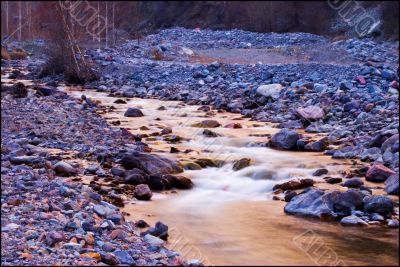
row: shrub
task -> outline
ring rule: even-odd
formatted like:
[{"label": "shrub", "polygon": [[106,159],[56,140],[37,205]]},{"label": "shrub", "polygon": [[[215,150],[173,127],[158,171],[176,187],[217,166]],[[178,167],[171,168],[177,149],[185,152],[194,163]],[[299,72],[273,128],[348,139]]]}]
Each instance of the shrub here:
[{"label": "shrub", "polygon": [[1,49],[1,59],[8,60],[12,59],[11,58],[9,53],[6,48],[2,46]]}]

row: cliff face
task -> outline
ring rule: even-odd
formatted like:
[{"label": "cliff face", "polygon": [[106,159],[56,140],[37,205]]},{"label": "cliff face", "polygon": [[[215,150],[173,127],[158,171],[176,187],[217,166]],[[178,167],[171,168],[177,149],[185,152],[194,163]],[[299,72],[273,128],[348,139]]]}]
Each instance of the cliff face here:
[{"label": "cliff face", "polygon": [[329,1],[265,1],[261,2],[257,1],[157,1],[148,2],[140,1],[135,10],[140,19],[138,29],[148,28],[155,29],[176,26],[193,28],[195,27],[217,29],[226,29],[237,28],[245,30],[261,32],[289,32],[300,31],[318,34],[339,35],[346,34],[355,36],[354,26],[348,25],[340,14],[341,13],[348,17],[355,19],[365,16],[370,16],[381,21],[380,28],[385,37],[394,37],[398,35],[398,24],[399,16],[398,11],[399,3],[395,1],[350,2],[347,6],[336,10],[329,5]]}]

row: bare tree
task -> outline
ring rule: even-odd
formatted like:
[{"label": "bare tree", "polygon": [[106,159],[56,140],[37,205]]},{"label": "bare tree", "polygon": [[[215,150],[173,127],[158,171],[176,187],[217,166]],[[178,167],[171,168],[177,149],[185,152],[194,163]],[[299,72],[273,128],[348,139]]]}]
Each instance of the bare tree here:
[{"label": "bare tree", "polygon": [[112,10],[112,25],[113,33],[112,31],[113,41],[113,45],[115,45],[116,39],[115,33],[116,35],[115,28],[115,1],[113,1]]},{"label": "bare tree", "polygon": [[[98,26],[100,30],[100,1],[97,1],[97,24],[98,22],[97,28]],[[99,52],[101,49],[101,31],[99,31],[98,34],[98,38]]]},{"label": "bare tree", "polygon": [[106,17],[105,21],[106,25],[105,31],[106,30],[105,44],[105,48],[108,48],[108,1],[104,2],[106,3],[106,8],[105,13]]},{"label": "bare tree", "polygon": [[10,34],[9,33],[9,1],[6,1],[5,5],[6,3],[6,35]]},{"label": "bare tree", "polygon": [[21,1],[18,2],[19,18],[19,25],[18,32],[19,30],[18,40],[21,41],[22,39],[22,14]]}]

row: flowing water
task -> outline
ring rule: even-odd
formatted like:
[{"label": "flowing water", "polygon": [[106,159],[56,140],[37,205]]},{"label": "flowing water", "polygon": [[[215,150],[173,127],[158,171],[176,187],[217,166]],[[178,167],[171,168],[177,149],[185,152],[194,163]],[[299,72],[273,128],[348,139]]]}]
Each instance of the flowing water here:
[{"label": "flowing water", "polygon": [[[389,265],[398,264],[399,255],[398,246],[399,231],[382,227],[354,228],[342,227],[336,223],[323,222],[286,215],[282,212],[285,202],[272,200],[272,188],[274,184],[298,177],[309,177],[318,168],[327,167],[330,176],[337,176],[355,162],[337,161],[318,153],[277,151],[263,146],[270,135],[278,131],[273,125],[252,121],[237,114],[213,111],[209,113],[199,110],[199,106],[188,105],[175,101],[163,101],[155,99],[126,99],[127,104],[114,104],[115,98],[101,92],[68,90],[72,95],[79,97],[83,94],[108,106],[116,108],[101,114],[110,122],[119,120],[122,126],[134,133],[149,133],[158,132],[165,127],[171,127],[175,135],[182,137],[184,141],[173,144],[164,141],[162,137],[151,137],[144,141],[149,144],[155,153],[184,162],[193,161],[199,158],[222,159],[226,164],[219,168],[209,168],[185,171],[184,175],[191,178],[196,186],[192,190],[156,193],[150,203],[133,200],[123,209],[135,220],[142,218],[152,224],[159,219],[170,226],[170,237],[167,246],[180,252],[187,258],[197,258],[209,265],[266,265],[270,264],[287,265]],[[217,138],[203,137],[202,130],[191,125],[206,119],[218,120],[223,126],[230,123],[240,123],[243,128],[235,129],[220,127],[211,129],[221,136]],[[232,171],[233,160],[242,158],[251,158],[252,165],[239,171]],[[137,118],[127,118],[122,115],[128,107],[136,107],[141,109],[145,116]],[[318,187],[345,190],[344,188],[324,183],[323,179],[315,178]],[[190,150],[183,153],[170,154],[171,145],[181,151]],[[383,192],[378,189],[373,192],[378,194]],[[159,106],[164,106],[166,110],[159,110]]]},{"label": "flowing water", "polygon": [[[226,164],[219,168],[208,168],[197,170],[185,171],[184,175],[190,177],[196,186],[191,190],[155,193],[151,202],[133,200],[125,206],[124,210],[132,220],[143,219],[152,224],[159,220],[169,225],[170,236],[167,246],[178,251],[186,258],[200,259],[208,265],[399,265],[399,230],[371,226],[366,228],[342,227],[336,223],[332,223],[286,215],[283,211],[285,202],[272,200],[272,188],[275,184],[298,177],[309,177],[317,168],[326,167],[329,171],[329,176],[335,177],[355,163],[350,161],[337,161],[318,153],[277,151],[263,146],[270,135],[278,131],[273,125],[252,121],[237,114],[213,111],[209,113],[199,110],[199,106],[186,105],[176,101],[163,101],[155,99],[126,99],[128,104],[114,104],[115,98],[103,93],[87,90],[83,92],[77,88],[59,87],[77,98],[84,94],[108,107],[113,105],[114,109],[101,113],[110,122],[119,120],[122,127],[129,129],[133,133],[150,133],[157,132],[166,127],[171,127],[174,134],[184,138],[181,143],[171,144],[164,141],[162,137],[151,137],[146,140],[155,153],[184,162],[189,162],[201,158],[223,160]],[[190,126],[205,119],[215,119],[223,125],[231,123],[240,123],[243,128],[235,129],[220,127],[211,130],[221,135],[215,138],[203,137],[203,129]],[[251,166],[238,171],[232,171],[233,161],[241,158],[251,158]],[[122,116],[128,107],[136,107],[141,109],[145,116],[137,118],[129,118]],[[325,184],[322,179],[314,177],[318,187],[345,190],[343,187]],[[186,153],[170,154],[171,145]],[[373,194],[381,194],[382,190],[378,187]],[[3,78],[2,82],[10,83],[14,82]],[[166,110],[159,110],[159,106],[164,106]],[[28,85],[31,81],[21,81]]]}]

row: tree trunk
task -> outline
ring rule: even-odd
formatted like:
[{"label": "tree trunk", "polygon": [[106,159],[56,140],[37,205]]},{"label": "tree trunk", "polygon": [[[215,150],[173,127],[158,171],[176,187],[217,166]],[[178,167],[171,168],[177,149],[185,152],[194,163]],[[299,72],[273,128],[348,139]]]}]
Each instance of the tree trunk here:
[{"label": "tree trunk", "polygon": [[18,2],[19,16],[19,30],[18,28],[19,32],[18,39],[20,42],[22,39],[22,14],[21,1]]},{"label": "tree trunk", "polygon": [[105,28],[106,32],[105,43],[105,47],[108,48],[108,1],[106,1],[106,8],[105,6],[106,10],[105,12],[106,16],[105,22],[106,24],[106,30]]}]

